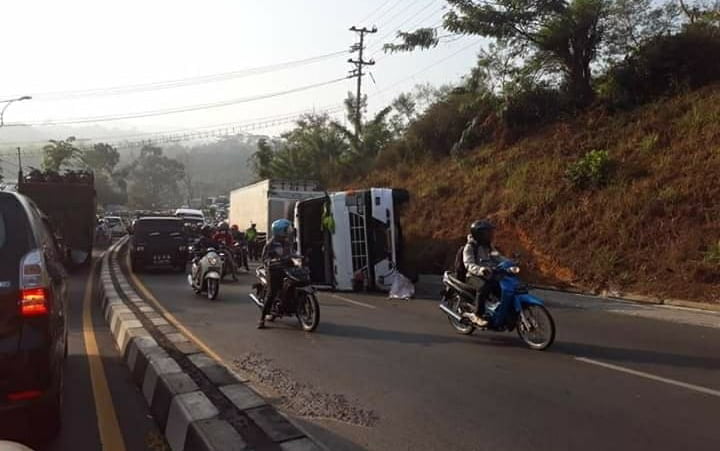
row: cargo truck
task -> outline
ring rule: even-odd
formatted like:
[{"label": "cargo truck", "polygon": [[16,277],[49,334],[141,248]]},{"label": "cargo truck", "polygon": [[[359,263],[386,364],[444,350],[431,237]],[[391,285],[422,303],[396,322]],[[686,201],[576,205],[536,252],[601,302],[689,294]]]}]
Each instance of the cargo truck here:
[{"label": "cargo truck", "polygon": [[72,173],[65,175],[46,175],[38,171],[33,171],[26,178],[20,173],[18,179],[18,192],[30,198],[50,220],[52,226],[59,235],[66,252],[67,262],[75,266],[88,264],[91,259],[96,223],[96,192],[94,186],[94,176],[90,173]]},{"label": "cargo truck", "polygon": [[259,234],[265,236],[269,231],[271,223],[279,218],[292,219],[295,205],[298,201],[325,196],[325,193],[317,182],[311,181],[296,181],[272,179],[268,179],[233,190],[230,194],[230,205],[229,220],[230,224],[237,224],[242,231],[255,223]]}]

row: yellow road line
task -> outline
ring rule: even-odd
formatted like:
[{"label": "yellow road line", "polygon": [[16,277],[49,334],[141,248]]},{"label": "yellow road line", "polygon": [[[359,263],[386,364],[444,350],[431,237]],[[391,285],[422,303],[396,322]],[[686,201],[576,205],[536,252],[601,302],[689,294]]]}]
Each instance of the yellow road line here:
[{"label": "yellow road line", "polygon": [[[195,345],[215,360],[220,363],[229,368],[231,367],[216,353],[207,345],[182,324],[174,315],[164,308],[154,295],[150,291],[132,271],[128,271],[131,280],[135,286],[141,293],[166,319],[169,322],[188,337]],[[126,252],[125,257],[126,268],[130,268],[130,263],[129,252]]]},{"label": "yellow road line", "polygon": [[83,331],[86,354],[88,359],[96,410],[100,440],[104,450],[115,451],[125,451],[125,443],[119,425],[98,347],[92,322],[91,307],[92,303],[93,285],[96,263],[92,267],[85,288],[83,303]]}]

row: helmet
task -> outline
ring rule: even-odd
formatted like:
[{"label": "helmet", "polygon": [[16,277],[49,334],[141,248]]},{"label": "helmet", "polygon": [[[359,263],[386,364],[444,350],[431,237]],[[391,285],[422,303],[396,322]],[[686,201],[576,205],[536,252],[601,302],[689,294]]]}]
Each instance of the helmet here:
[{"label": "helmet", "polygon": [[492,241],[493,235],[493,230],[496,228],[493,224],[486,220],[478,220],[473,222],[470,226],[470,233],[473,238],[477,241],[484,244],[488,244]]},{"label": "helmet", "polygon": [[273,237],[284,238],[289,237],[292,233],[293,229],[292,225],[290,221],[286,219],[280,219],[273,222],[271,226],[271,230]]},{"label": "helmet", "polygon": [[229,228],[228,224],[225,222],[221,222],[219,225],[219,230],[223,231],[227,231]]},{"label": "helmet", "polygon": [[212,232],[212,228],[208,225],[205,225],[201,227],[200,231],[202,235],[209,238]]}]

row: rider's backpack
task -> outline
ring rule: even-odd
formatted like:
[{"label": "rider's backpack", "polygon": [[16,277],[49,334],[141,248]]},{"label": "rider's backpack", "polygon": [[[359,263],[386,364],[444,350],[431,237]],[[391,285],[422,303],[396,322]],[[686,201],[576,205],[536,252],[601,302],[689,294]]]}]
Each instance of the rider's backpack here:
[{"label": "rider's backpack", "polygon": [[467,275],[467,269],[464,263],[464,249],[466,245],[462,244],[457,251],[455,259],[454,268],[455,274],[457,278],[461,281],[465,282]]}]

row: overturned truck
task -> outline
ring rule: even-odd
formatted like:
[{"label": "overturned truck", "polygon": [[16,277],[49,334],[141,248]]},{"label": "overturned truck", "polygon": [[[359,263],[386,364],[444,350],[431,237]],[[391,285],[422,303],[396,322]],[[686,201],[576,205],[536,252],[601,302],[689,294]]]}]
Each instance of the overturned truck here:
[{"label": "overturned truck", "polygon": [[307,257],[313,283],[318,286],[345,291],[356,290],[390,290],[395,275],[403,270],[401,266],[403,243],[400,215],[401,206],[410,200],[408,192],[402,189],[382,188],[373,188],[364,190],[337,192],[307,200],[300,201],[296,204],[294,221],[297,232],[298,251]]}]

